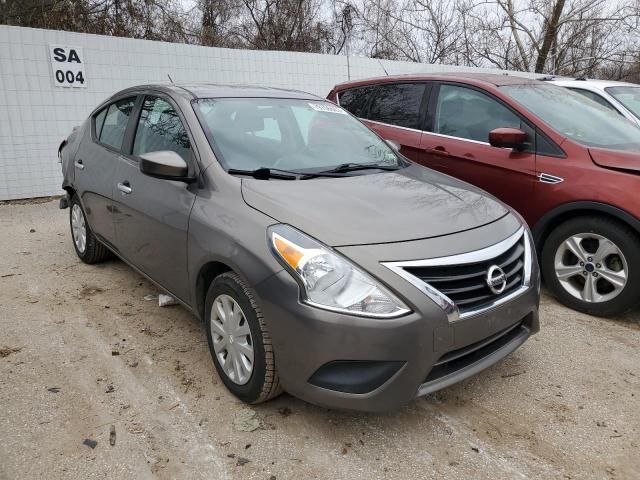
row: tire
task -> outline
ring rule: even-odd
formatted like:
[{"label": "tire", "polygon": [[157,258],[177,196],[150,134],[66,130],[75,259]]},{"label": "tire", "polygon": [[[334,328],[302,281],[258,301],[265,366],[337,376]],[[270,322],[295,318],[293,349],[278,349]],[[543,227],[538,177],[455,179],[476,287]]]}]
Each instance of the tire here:
[{"label": "tire", "polygon": [[[77,255],[84,263],[91,264],[99,263],[109,257],[110,253],[108,249],[97,239],[91,230],[87,222],[85,212],[76,194],[72,196],[69,209],[70,215],[70,225],[72,241]],[[80,226],[78,220],[84,229],[84,241],[80,243],[77,239],[77,230],[74,230],[74,214],[76,226]]]},{"label": "tire", "polygon": [[[553,295],[564,304],[576,310],[596,316],[607,317],[618,315],[631,309],[639,303],[640,279],[640,240],[635,232],[623,224],[613,219],[599,216],[580,216],[564,222],[552,231],[544,243],[541,259],[541,266],[546,285]],[[587,279],[592,282],[591,286],[587,285]]]},{"label": "tire", "polygon": [[[215,368],[227,389],[242,401],[252,404],[262,403],[275,397],[282,393],[270,336],[264,321],[262,313],[256,302],[254,293],[236,273],[229,272],[220,275],[214,279],[209,288],[205,302],[205,325],[208,343]],[[219,307],[224,310],[224,306],[233,308],[233,313],[237,314],[239,306],[243,319],[233,315],[228,318],[239,318],[238,322],[230,323],[222,322]],[[253,351],[253,362],[248,362],[250,355],[246,355],[247,347],[251,347]],[[250,373],[245,370],[248,363],[252,363]],[[236,350],[229,350],[243,348],[241,358]],[[238,369],[234,368],[238,364]]]}]

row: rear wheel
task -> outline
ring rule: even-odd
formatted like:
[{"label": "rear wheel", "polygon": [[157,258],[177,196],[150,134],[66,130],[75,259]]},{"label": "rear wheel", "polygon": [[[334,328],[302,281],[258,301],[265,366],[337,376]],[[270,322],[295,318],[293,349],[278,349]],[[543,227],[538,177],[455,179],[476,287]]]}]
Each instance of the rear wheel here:
[{"label": "rear wheel", "polygon": [[207,294],[205,306],[205,319],[208,342],[215,367],[226,387],[238,398],[248,403],[257,404],[273,398],[282,392],[276,367],[270,336],[263,319],[262,313],[255,300],[253,292],[235,273],[228,272],[216,277],[213,281]]},{"label": "rear wheel", "polygon": [[84,262],[90,264],[101,262],[109,256],[109,250],[101,243],[97,239],[91,230],[86,220],[86,216],[78,198],[75,194],[71,199],[70,208],[70,224],[72,239],[77,256]]},{"label": "rear wheel", "polygon": [[597,316],[609,316],[623,313],[638,304],[639,300],[637,293],[640,286],[640,241],[635,233],[628,227],[612,219],[594,216],[585,216],[572,219],[562,224],[553,230],[545,242],[542,253],[542,268],[546,284],[553,294],[565,304],[577,310]]}]

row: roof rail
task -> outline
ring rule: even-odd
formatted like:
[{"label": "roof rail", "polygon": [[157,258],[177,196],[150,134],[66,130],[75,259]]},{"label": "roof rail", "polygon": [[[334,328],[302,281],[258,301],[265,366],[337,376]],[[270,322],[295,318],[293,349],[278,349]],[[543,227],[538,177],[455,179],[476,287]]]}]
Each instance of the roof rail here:
[{"label": "roof rail", "polygon": [[547,76],[540,77],[536,80],[545,81],[552,81],[556,78],[555,77],[554,75],[545,75]]},{"label": "roof rail", "polygon": [[581,76],[574,79],[577,81],[587,81],[587,80],[586,76]]}]

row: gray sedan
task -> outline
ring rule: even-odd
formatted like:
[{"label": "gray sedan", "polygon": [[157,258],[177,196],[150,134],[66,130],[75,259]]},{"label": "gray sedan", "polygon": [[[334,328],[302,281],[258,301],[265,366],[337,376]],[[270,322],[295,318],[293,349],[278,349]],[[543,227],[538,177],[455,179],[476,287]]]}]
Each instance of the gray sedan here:
[{"label": "gray sedan", "polygon": [[77,255],[86,263],[97,263],[113,253],[175,297],[204,322],[214,366],[228,389],[245,402],[258,403],[274,397],[284,390],[307,401],[331,407],[378,411],[390,409],[473,375],[511,353],[538,329],[539,274],[529,231],[517,214],[500,202],[476,188],[408,161],[394,148],[337,105],[307,93],[265,88],[210,85],[174,85],[130,87],[105,101],[59,147],[67,196],[61,200],[61,207],[70,209],[71,234]]}]

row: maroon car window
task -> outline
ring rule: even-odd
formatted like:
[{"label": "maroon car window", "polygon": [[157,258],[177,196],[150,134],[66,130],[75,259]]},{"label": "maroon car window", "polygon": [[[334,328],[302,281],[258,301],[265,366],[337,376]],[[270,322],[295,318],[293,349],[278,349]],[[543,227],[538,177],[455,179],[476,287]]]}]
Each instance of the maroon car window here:
[{"label": "maroon car window", "polygon": [[491,97],[474,89],[453,85],[441,85],[436,108],[434,132],[446,135],[483,142],[488,142],[489,132],[496,128],[505,127],[521,128],[521,121],[519,117],[506,107]]},{"label": "maroon car window", "polygon": [[397,84],[383,85],[378,87],[370,107],[368,119],[392,125],[416,129],[420,128],[419,124],[420,110],[422,100],[425,88],[425,84],[413,83],[407,84]]},{"label": "maroon car window", "polygon": [[374,89],[374,86],[365,86],[367,87],[362,87],[346,90],[338,94],[338,103],[344,108],[355,116],[358,117],[365,118],[367,113],[366,109],[369,101],[370,96]]}]

